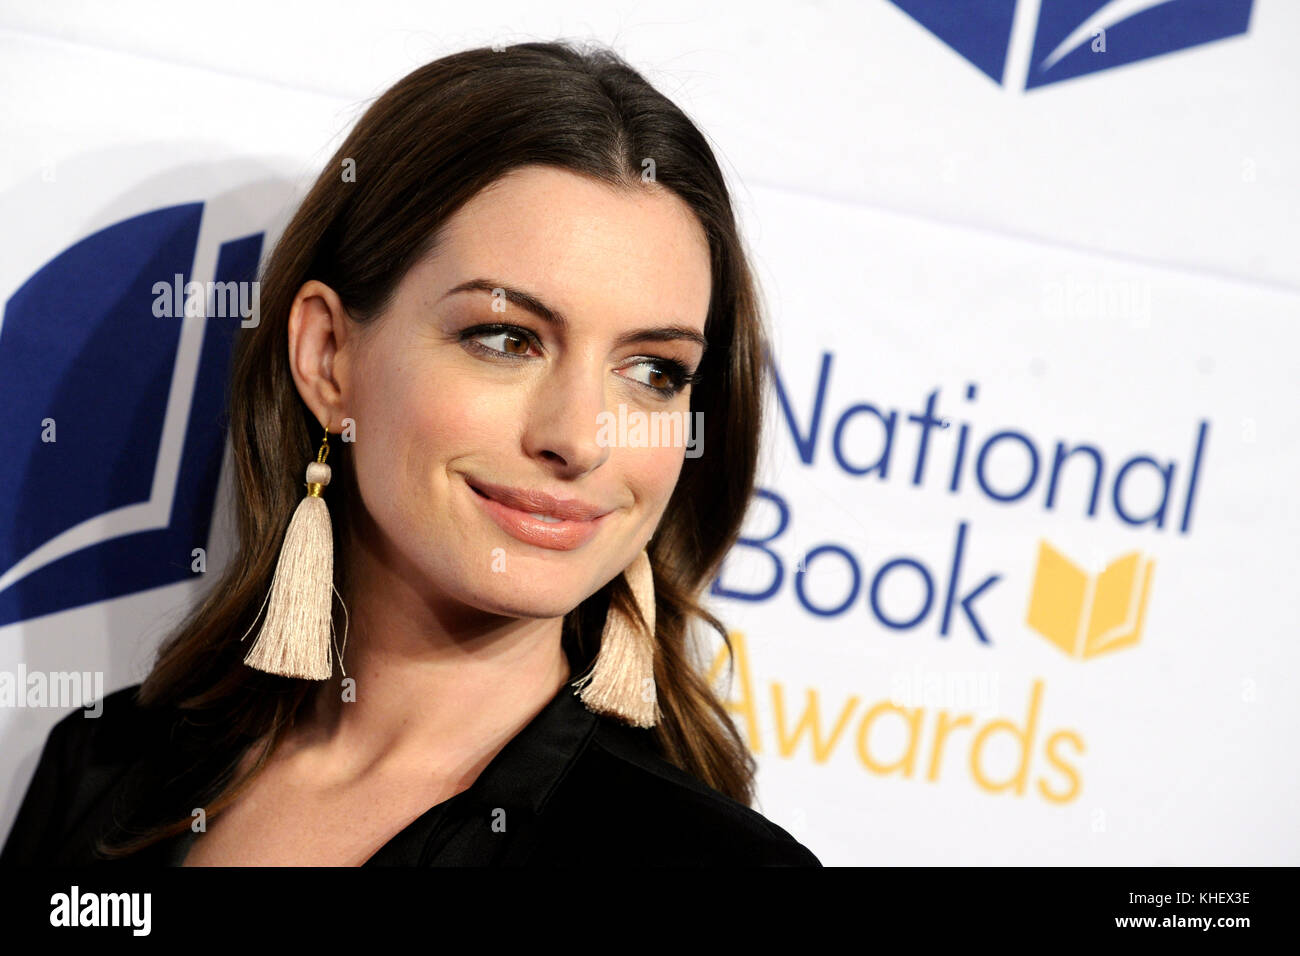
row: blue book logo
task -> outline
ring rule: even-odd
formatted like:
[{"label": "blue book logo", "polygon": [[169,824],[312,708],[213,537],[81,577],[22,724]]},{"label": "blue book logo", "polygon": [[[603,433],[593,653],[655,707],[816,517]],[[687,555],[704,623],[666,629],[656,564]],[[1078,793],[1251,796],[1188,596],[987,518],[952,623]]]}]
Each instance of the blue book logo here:
[{"label": "blue book logo", "polygon": [[[7,492],[0,497],[0,626],[189,579],[193,548],[207,546],[225,439],[225,395],[238,316],[190,318],[169,308],[159,317],[157,284],[193,277],[204,204],[190,203],[154,211],[117,223],[77,242],[33,274],[5,304],[0,332],[0,484]],[[222,242],[217,257],[214,281],[252,284],[261,252],[263,233]]]},{"label": "blue book logo", "polygon": [[[1041,0],[1024,86],[1027,90],[1169,53],[1247,32],[1253,0]],[[889,0],[998,84],[1011,81],[1004,77],[1018,0]]]}]

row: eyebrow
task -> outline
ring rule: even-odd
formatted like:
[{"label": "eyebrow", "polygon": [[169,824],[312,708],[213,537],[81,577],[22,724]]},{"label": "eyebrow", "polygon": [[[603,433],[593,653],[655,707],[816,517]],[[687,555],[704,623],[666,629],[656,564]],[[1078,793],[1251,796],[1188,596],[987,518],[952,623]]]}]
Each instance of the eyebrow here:
[{"label": "eyebrow", "polygon": [[[482,278],[476,278],[459,284],[447,291],[442,298],[469,291],[483,291],[493,295],[498,288],[506,299],[562,330],[569,328],[568,319],[558,310],[547,305],[533,294],[507,286],[500,282]],[[614,345],[619,346],[644,341],[661,341],[686,340],[699,344],[702,350],[707,349],[708,341],[699,331],[684,325],[673,324],[661,327],[636,329],[620,334]]]}]

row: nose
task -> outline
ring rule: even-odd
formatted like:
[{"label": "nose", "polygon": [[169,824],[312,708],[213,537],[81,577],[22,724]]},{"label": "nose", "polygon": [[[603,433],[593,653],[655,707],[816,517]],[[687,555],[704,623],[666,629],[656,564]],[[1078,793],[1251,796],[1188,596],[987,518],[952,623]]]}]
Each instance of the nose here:
[{"label": "nose", "polygon": [[600,414],[607,409],[608,373],[600,361],[572,353],[555,364],[550,372],[537,382],[529,402],[524,439],[525,452],[530,456],[548,463],[564,478],[577,478],[593,470],[608,458],[611,449],[600,443]]}]

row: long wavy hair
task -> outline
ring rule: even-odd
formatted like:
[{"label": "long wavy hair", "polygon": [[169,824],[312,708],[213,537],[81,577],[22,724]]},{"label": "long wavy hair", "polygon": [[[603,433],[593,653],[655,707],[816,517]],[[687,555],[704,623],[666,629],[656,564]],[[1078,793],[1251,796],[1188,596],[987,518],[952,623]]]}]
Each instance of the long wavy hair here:
[{"label": "long wavy hair", "polygon": [[[408,269],[436,246],[440,228],[469,199],[514,167],[539,163],[585,175],[620,190],[644,190],[645,159],[653,160],[653,182],[685,200],[703,226],[710,247],[712,284],[701,382],[692,388],[690,411],[703,413],[710,437],[705,455],[686,458],[676,488],[649,546],[656,605],[654,677],[663,718],[650,733],[663,758],[746,806],[753,804],[754,757],[703,672],[690,628],[697,618],[716,630],[733,656],[725,626],[697,602],[739,534],[754,488],[760,443],[767,354],[758,298],[722,173],[704,136],[684,113],[616,54],[596,45],[530,41],[500,49],[476,48],[449,55],[416,69],[374,101],[323,170],[266,260],[260,276],[261,323],[238,333],[227,400],[239,548],[213,587],[162,646],[136,698],[140,707],[168,714],[167,767],[172,778],[201,766],[211,773],[204,804],[209,815],[229,805],[258,773],[317,683],[265,674],[242,663],[249,645],[239,639],[255,622],[271,584],[283,535],[301,496],[304,464],[315,456],[322,429],[294,386],[286,343],[290,306],[301,285],[314,278],[334,288],[351,317],[363,323],[382,313]],[[634,601],[621,573],[564,617],[562,641],[572,660],[593,662],[611,603],[634,614]],[[336,547],[336,587],[348,599],[343,560],[357,507],[350,457],[344,444],[335,451],[336,478],[328,490]],[[101,854],[120,856],[184,831],[193,820],[157,803],[158,813],[123,842],[100,841]],[[260,747],[245,771],[238,771],[250,746]]]}]

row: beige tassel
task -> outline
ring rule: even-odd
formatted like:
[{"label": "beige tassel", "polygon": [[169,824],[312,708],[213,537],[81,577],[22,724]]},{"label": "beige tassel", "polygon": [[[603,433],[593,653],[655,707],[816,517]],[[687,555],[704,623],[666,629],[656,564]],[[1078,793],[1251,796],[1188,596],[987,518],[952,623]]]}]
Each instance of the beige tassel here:
[{"label": "beige tassel", "polygon": [[[328,430],[316,461],[309,463],[306,472],[307,494],[296,508],[286,532],[268,597],[269,609],[259,635],[244,661],[249,666],[275,675],[326,681],[332,675],[330,646],[333,635],[332,602],[334,593],[332,528],[328,509],[320,492],[330,482],[331,468],[324,462],[328,454]],[[342,667],[342,651],[338,655]]]},{"label": "beige tassel", "polygon": [[588,709],[615,717],[632,726],[646,728],[653,727],[662,715],[658,707],[653,668],[654,654],[655,603],[652,570],[647,552],[643,550],[634,562],[623,572],[636,603],[648,626],[648,630],[612,607],[607,615],[600,650],[591,672],[572,684],[583,689],[579,695]]}]

